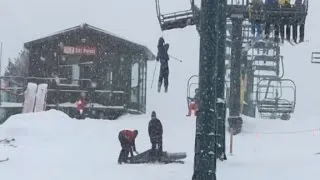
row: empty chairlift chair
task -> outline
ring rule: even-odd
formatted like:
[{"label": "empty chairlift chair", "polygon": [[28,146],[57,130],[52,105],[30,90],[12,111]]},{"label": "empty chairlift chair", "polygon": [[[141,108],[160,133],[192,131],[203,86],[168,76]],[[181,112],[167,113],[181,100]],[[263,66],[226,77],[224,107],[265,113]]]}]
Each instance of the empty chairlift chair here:
[{"label": "empty chairlift chair", "polygon": [[259,55],[255,55],[253,58],[253,62],[252,66],[255,73],[254,72],[254,77],[259,79],[259,80],[267,78],[267,79],[274,78],[282,78],[284,75],[284,70],[283,57],[281,56],[277,56]]},{"label": "empty chairlift chair", "polygon": [[157,15],[160,25],[162,31],[167,30],[169,30],[179,28],[184,28],[189,25],[195,25],[196,23],[195,13],[193,12],[197,11],[194,9],[195,7],[193,3],[193,1],[191,1],[192,6],[190,9],[182,11],[179,11],[171,13],[162,14],[160,10],[160,0],[155,0],[156,2],[156,7]]},{"label": "empty chairlift chair", "polygon": [[257,87],[256,99],[258,111],[263,119],[274,119],[279,118],[283,120],[290,120],[290,114],[294,113],[296,101],[296,85],[292,80],[288,79],[283,79],[277,78],[275,79],[264,79],[258,82]]},{"label": "empty chairlift chair", "polygon": [[[248,60],[249,58],[252,62],[252,67],[254,71],[254,77],[257,78],[257,82],[261,80],[262,79],[269,78],[267,79],[274,78],[282,78],[284,74],[284,69],[283,58],[280,54],[280,49],[277,43],[273,43],[262,41],[260,42],[255,42],[253,46],[250,54]],[[265,53],[259,53],[261,49]]]}]

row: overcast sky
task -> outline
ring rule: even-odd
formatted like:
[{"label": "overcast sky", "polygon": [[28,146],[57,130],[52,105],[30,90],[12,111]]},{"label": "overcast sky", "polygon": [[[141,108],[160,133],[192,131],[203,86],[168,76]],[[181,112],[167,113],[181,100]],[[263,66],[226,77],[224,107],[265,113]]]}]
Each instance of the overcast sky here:
[{"label": "overcast sky", "polygon": [[[84,23],[86,23],[109,31],[131,40],[147,46],[154,52],[156,52],[156,46],[158,38],[162,35],[156,16],[155,0],[140,0],[136,1],[120,0],[92,0],[88,1],[70,0],[56,0],[52,1],[44,0],[0,0],[0,39],[3,43],[3,55],[2,66],[6,65],[8,57],[15,57],[23,47],[23,43],[29,41],[46,36],[58,31]],[[167,31],[163,34],[165,39],[170,43],[170,53],[187,61],[191,61],[198,60],[199,46],[199,36],[194,27],[187,27],[189,28]],[[161,4],[161,10],[164,12],[171,12],[188,9],[190,8],[189,0],[160,0]],[[310,31],[318,32],[317,23],[310,23],[319,21],[317,16],[308,16],[307,23],[306,39],[309,39]],[[316,1],[310,1],[311,6],[310,13],[314,8],[317,12],[320,7],[320,3]],[[200,4],[200,0],[196,0],[196,4]]]},{"label": "overcast sky", "polygon": [[[58,31],[84,23],[86,23],[106,30],[131,40],[147,46],[155,53],[158,38],[162,35],[156,16],[155,0],[140,0],[136,1],[120,0],[92,0],[88,1],[70,0],[56,0],[52,1],[38,0],[0,0],[0,39],[3,43],[3,49],[2,66],[6,66],[8,57],[15,57],[23,47],[23,43],[29,41],[46,36]],[[199,37],[194,27],[190,27],[183,30],[176,30],[165,32],[164,37],[170,44],[170,50],[171,54],[186,60],[192,60],[198,58],[199,42]],[[190,8],[189,0],[161,0],[162,4],[162,10],[166,12],[170,12],[178,10],[182,10]]]},{"label": "overcast sky", "polygon": [[[8,57],[15,57],[23,47],[23,43],[29,41],[46,36],[58,31],[84,23],[86,23],[109,31],[131,40],[147,46],[155,53],[157,41],[162,34],[156,17],[155,0],[92,0],[88,1],[70,0],[56,0],[52,1],[38,0],[0,0],[0,39],[4,44],[2,65],[6,66]],[[320,0],[311,0],[309,6],[309,15],[306,22],[306,35],[305,39],[310,41],[304,45],[293,47],[288,46],[281,48],[281,53],[285,58],[285,77],[294,79],[298,88],[298,106],[302,111],[303,115],[305,111],[318,115],[319,111],[320,88],[319,83],[320,69],[320,65],[315,65],[310,63],[311,51],[320,51],[319,22],[319,18]],[[185,83],[190,75],[198,73],[199,51],[199,36],[194,27],[186,27],[188,28],[168,31],[163,34],[165,39],[170,43],[170,47],[169,54],[180,58],[184,61],[177,70],[185,72],[177,77],[172,76],[172,78],[182,78],[178,80]],[[190,8],[189,0],[161,0],[162,4],[162,10],[166,12],[171,12]],[[169,63],[178,63],[173,60]]]}]

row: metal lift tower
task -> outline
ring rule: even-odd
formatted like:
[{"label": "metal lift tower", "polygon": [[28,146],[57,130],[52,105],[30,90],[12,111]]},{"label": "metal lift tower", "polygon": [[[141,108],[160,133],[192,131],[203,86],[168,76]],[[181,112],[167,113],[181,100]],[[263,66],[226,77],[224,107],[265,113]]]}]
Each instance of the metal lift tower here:
[{"label": "metal lift tower", "polygon": [[[217,156],[225,153],[225,136],[226,104],[228,105],[229,111],[228,123],[233,135],[240,133],[242,126],[240,94],[241,94],[241,86],[242,70],[248,74],[248,93],[246,93],[245,98],[250,100],[244,108],[252,117],[256,116],[254,112],[257,107],[259,113],[268,118],[275,117],[281,117],[281,119],[289,119],[288,114],[293,113],[295,106],[295,86],[293,81],[289,79],[282,79],[283,75],[283,63],[279,45],[275,42],[268,42],[266,39],[259,43],[257,42],[250,43],[253,37],[248,35],[250,31],[251,23],[248,10],[251,0],[227,0],[207,0],[202,0],[200,8],[195,5],[194,0],[191,0],[191,8],[187,10],[166,14],[161,13],[159,0],[156,0],[157,15],[160,25],[162,31],[185,27],[191,25],[196,25],[198,33],[200,34],[200,46],[199,75],[192,75],[188,81],[187,92],[189,98],[191,86],[195,84],[192,80],[198,78],[200,93],[200,100],[199,115],[197,115],[194,165],[194,172],[192,180],[216,180],[216,158],[225,159]],[[308,3],[304,3],[304,5],[299,7],[294,6],[290,8],[276,7],[272,8],[264,7],[262,11],[258,12],[252,12],[251,17],[260,18],[262,24],[269,22],[273,23],[272,27],[279,24],[281,20],[285,20],[290,24],[304,24],[307,15],[308,7]],[[293,100],[290,101],[283,97],[282,90],[287,87],[293,91]],[[229,70],[230,92],[225,89],[225,76]],[[225,104],[225,95],[229,101]],[[282,85],[285,82],[289,82],[287,86]],[[261,50],[266,54],[259,54]],[[250,48],[253,52],[249,55]],[[226,32],[230,32],[228,37]],[[261,74],[261,72],[266,72],[266,74]],[[272,54],[267,55],[271,51]]]}]

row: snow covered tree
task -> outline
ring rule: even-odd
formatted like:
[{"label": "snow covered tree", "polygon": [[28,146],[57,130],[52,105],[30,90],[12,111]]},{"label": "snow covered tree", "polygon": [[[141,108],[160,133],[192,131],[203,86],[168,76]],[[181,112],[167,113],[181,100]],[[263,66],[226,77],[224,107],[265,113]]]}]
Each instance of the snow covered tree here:
[{"label": "snow covered tree", "polygon": [[12,59],[10,57],[8,64],[4,73],[4,76],[16,76],[19,78],[5,78],[1,80],[2,82],[2,87],[14,88],[9,90],[9,89],[4,91],[6,92],[1,96],[6,100],[4,101],[14,102],[21,101],[23,96],[22,95],[23,90],[25,85],[25,80],[19,77],[27,77],[28,75],[28,52],[23,50],[24,51],[21,51],[17,57]]},{"label": "snow covered tree", "polygon": [[24,76],[24,77],[28,76],[28,52],[24,50],[22,50],[17,57],[12,60],[13,59],[9,58],[9,62],[5,72],[4,75],[7,76]]}]

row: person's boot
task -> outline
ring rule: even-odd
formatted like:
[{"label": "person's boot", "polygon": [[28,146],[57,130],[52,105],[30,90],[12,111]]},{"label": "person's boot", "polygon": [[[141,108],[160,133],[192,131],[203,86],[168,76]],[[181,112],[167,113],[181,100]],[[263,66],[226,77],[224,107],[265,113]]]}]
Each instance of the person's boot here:
[{"label": "person's boot", "polygon": [[169,92],[168,91],[168,87],[165,87],[165,93]]},{"label": "person's boot", "polygon": [[123,150],[121,150],[118,158],[118,164],[122,164],[123,162]]},{"label": "person's boot", "polygon": [[299,43],[300,43],[304,42],[304,38],[301,38],[300,36]]},{"label": "person's boot", "polygon": [[199,115],[199,111],[197,109],[194,113],[195,116],[198,116]]},{"label": "person's boot", "polygon": [[158,92],[162,91],[161,90],[161,85],[162,84],[158,83]]}]

